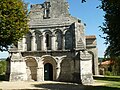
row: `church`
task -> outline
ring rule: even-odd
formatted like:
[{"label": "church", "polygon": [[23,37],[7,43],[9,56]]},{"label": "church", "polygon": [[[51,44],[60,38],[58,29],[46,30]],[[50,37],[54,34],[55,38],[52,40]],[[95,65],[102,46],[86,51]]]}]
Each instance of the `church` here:
[{"label": "church", "polygon": [[9,76],[9,81],[57,81],[72,82],[84,84],[91,84],[93,81],[93,75],[97,75],[98,73],[98,60],[96,43],[96,39],[95,35],[91,35],[86,36],[85,33],[85,25],[78,19],[70,15],[69,10],[69,6],[66,0],[46,0],[43,4],[39,4],[31,5],[30,11],[29,14],[29,32],[19,41],[18,41],[17,45],[12,45],[12,46],[9,50],[9,58],[7,59],[7,63],[8,65],[6,74]]}]

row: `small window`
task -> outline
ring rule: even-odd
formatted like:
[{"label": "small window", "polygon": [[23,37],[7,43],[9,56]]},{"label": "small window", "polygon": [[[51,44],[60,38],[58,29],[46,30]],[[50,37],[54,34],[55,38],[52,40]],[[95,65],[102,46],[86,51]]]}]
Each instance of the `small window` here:
[{"label": "small window", "polygon": [[50,11],[50,2],[45,2],[44,5],[44,14],[43,18],[46,19],[51,18],[49,17]]},{"label": "small window", "polygon": [[73,39],[72,41],[72,36],[71,32],[67,31],[65,34],[65,49],[68,50],[72,49]]},{"label": "small window", "polygon": [[55,46],[57,46],[57,50],[62,50],[62,33],[61,32],[57,32],[56,35],[56,41],[57,45]]},{"label": "small window", "polygon": [[48,44],[50,44],[49,39],[49,34],[46,34],[46,47],[47,47],[51,46]]},{"label": "small window", "polygon": [[37,32],[36,34],[36,38],[37,50],[41,50],[41,35],[40,37],[41,33]]}]

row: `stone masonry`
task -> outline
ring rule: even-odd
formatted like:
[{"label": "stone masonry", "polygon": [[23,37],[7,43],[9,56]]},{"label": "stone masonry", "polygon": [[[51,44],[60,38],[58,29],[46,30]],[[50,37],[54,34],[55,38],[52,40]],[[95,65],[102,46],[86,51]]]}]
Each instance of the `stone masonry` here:
[{"label": "stone masonry", "polygon": [[17,45],[12,45],[12,46],[9,51],[10,55],[9,59],[7,59],[8,66],[7,69],[7,75],[9,76],[9,80],[12,81],[47,81],[45,80],[54,81],[60,81],[73,82],[85,84],[91,84],[93,81],[93,74],[98,74],[97,57],[97,53],[96,40],[95,36],[86,36],[84,32],[84,24],[78,19],[70,15],[68,10],[69,6],[66,0],[46,0],[43,4],[39,4],[31,5],[31,8],[29,14],[29,28],[30,30],[27,35],[24,36],[22,40],[19,41]]}]

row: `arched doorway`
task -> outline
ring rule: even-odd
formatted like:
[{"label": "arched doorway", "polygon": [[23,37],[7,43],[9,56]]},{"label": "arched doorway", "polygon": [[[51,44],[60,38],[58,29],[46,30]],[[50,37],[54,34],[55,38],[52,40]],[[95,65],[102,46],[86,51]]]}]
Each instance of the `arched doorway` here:
[{"label": "arched doorway", "polygon": [[33,58],[29,58],[26,60],[27,72],[28,79],[29,81],[32,80],[37,81],[37,65],[38,67],[36,60]]},{"label": "arched doorway", "polygon": [[53,68],[52,64],[48,63],[47,62],[44,66],[44,80],[53,80]]}]

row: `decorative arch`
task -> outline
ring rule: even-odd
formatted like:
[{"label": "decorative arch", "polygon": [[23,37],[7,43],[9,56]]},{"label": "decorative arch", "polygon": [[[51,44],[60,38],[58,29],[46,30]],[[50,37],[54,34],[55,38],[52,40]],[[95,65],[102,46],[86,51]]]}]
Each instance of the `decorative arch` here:
[{"label": "decorative arch", "polygon": [[[56,80],[56,71],[57,63],[55,59],[56,58],[51,57],[53,56],[48,55],[44,55],[43,57],[42,55],[42,59],[44,67],[44,80],[46,80],[46,77],[45,73],[49,71],[45,71],[47,70],[46,67],[47,64],[48,68],[52,68],[50,70],[52,74],[49,74],[51,77],[50,76],[47,80]],[[52,75],[53,76],[51,76],[51,75]]]},{"label": "decorative arch", "polygon": [[48,34],[52,35],[52,32],[49,30],[44,30],[43,33],[43,35]]},{"label": "decorative arch", "polygon": [[37,70],[38,64],[35,58],[31,57],[26,57],[25,59],[26,65],[27,69],[26,67],[27,76],[27,80],[30,81],[37,81]]},{"label": "decorative arch", "polygon": [[43,55],[41,58],[41,60],[43,61],[43,65],[44,64],[49,62],[50,63],[52,63],[56,65],[57,63],[56,59],[50,55]]},{"label": "decorative arch", "polygon": [[55,39],[55,45],[57,48],[57,50],[62,50],[63,42],[63,34],[61,30],[59,29],[58,29],[54,31]]},{"label": "decorative arch", "polygon": [[66,31],[65,34],[65,49],[68,50],[72,49],[73,44],[72,41],[73,43],[72,37],[72,33],[70,31]]},{"label": "decorative arch", "polygon": [[41,46],[42,42],[41,38],[42,34],[39,30],[35,30],[37,31],[34,31],[36,40],[35,42],[37,45],[37,50],[41,50]]},{"label": "decorative arch", "polygon": [[63,35],[65,35],[65,33],[70,29],[64,29],[63,31]]},{"label": "decorative arch", "polygon": [[26,39],[27,51],[31,51],[31,47],[32,39],[32,33],[30,32],[28,32],[26,36]]},{"label": "decorative arch", "polygon": [[47,50],[51,50],[52,44],[52,37],[51,39],[52,35],[52,32],[49,30],[45,30],[43,33],[43,34],[45,38],[45,48],[46,46]]}]

